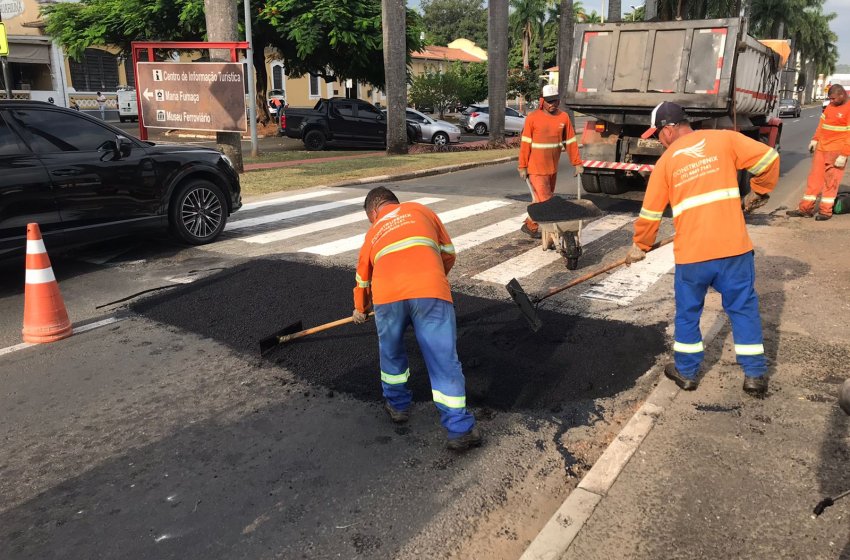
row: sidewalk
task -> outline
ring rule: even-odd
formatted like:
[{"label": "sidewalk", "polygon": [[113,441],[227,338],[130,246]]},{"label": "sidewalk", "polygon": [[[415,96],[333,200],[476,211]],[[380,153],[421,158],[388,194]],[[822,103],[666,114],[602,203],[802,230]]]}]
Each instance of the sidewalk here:
[{"label": "sidewalk", "polygon": [[522,560],[555,559],[735,559],[740,558],[849,559],[850,497],[840,501],[813,520],[811,511],[821,499],[850,489],[850,418],[837,407],[837,392],[850,372],[850,260],[843,256],[850,230],[850,216],[836,216],[828,222],[786,218],[782,210],[773,217],[764,215],[753,220],[764,225],[749,228],[756,248],[757,285],[772,376],[769,394],[763,401],[747,396],[741,389],[743,374],[735,362],[731,332],[717,293],[709,294],[702,326],[707,348],[702,382],[696,392],[682,392],[656,368],[660,381],[650,398],[569,497],[524,554]]}]

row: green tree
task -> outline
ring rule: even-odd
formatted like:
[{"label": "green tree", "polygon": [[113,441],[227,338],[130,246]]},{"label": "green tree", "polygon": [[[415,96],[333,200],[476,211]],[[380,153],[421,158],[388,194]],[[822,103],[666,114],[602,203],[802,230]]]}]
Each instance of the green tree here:
[{"label": "green tree", "polygon": [[541,88],[536,71],[529,69],[513,69],[508,72],[507,87],[508,97],[522,97],[528,103],[538,100],[541,92]]},{"label": "green tree", "polygon": [[[328,81],[336,79],[351,79],[368,82],[382,88],[385,82],[383,47],[382,8],[380,0],[267,0],[259,17],[270,24],[278,34],[271,45],[277,48],[289,74],[297,77],[310,73],[324,77]],[[420,37],[421,25],[418,13],[406,9],[406,43],[405,54],[408,65],[410,61],[410,52],[422,49]]]},{"label": "green tree", "polygon": [[461,104],[467,106],[471,104],[485,100],[488,96],[488,66],[486,62],[480,63],[471,63],[466,66],[462,66],[457,62],[455,67],[460,77],[461,85],[459,100]]},{"label": "green tree", "polygon": [[515,40],[519,41],[521,45],[522,59],[522,68],[529,68],[529,52],[532,42],[538,34],[541,23],[545,17],[545,0],[511,0],[510,3],[512,10],[509,17],[509,26]]},{"label": "green tree", "polygon": [[481,47],[487,49],[487,30],[488,12],[482,0],[423,0],[421,4],[423,28],[426,34],[425,43],[444,46],[458,38],[465,38],[471,40]]},{"label": "green tree", "polygon": [[447,71],[427,72],[414,78],[409,93],[410,102],[417,106],[432,106],[442,119],[446,110],[460,103],[464,88],[462,79],[455,69],[450,67]]}]

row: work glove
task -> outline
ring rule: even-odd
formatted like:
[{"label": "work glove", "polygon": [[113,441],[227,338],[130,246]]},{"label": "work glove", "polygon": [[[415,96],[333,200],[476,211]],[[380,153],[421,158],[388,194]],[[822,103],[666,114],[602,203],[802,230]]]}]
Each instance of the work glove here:
[{"label": "work glove", "polygon": [[584,173],[584,167],[581,165],[577,165],[574,169],[574,176],[578,176]]},{"label": "work glove", "polygon": [[628,253],[625,259],[625,264],[628,266],[635,262],[643,260],[647,253],[635,244],[633,244]]},{"label": "work glove", "polygon": [[810,153],[814,153],[815,149],[816,150],[818,143],[818,141],[816,140],[812,140],[809,144],[809,148],[808,148]]},{"label": "work glove", "polygon": [[847,160],[847,156],[843,155],[841,155],[836,158],[834,165],[834,167],[839,168],[844,168],[846,164]]},{"label": "work glove", "polygon": [[518,172],[520,177],[524,180],[528,178],[528,172],[527,168],[518,168]]},{"label": "work glove", "polygon": [[743,213],[747,214],[759,207],[763,206],[769,200],[769,195],[765,194],[760,194],[752,190],[744,197],[742,204]]},{"label": "work glove", "polygon": [[369,315],[366,313],[360,312],[355,309],[352,314],[352,319],[355,324],[362,324],[368,321]]}]

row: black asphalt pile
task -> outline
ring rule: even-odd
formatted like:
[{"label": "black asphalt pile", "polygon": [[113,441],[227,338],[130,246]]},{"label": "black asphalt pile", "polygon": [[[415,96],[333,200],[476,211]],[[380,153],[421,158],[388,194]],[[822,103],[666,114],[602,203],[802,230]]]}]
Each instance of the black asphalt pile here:
[{"label": "black asphalt pile", "polygon": [[[653,365],[655,356],[665,350],[664,324],[643,328],[626,323],[571,316],[540,310],[545,327],[534,334],[512,302],[490,300],[454,293],[458,323],[458,352],[467,380],[468,401],[471,407],[488,407],[501,410],[536,410],[560,406],[567,401],[612,396],[633,385],[635,380]],[[259,359],[258,341],[299,320],[307,328],[351,315],[354,271],[286,261],[258,260],[180,289],[136,303],[132,309],[145,317],[211,338],[254,359]],[[346,325],[278,346],[264,357],[286,369],[305,381],[367,401],[380,400],[378,343],[373,321],[363,325]],[[417,401],[430,401],[430,389],[425,366],[411,329],[407,338],[411,375],[410,386]]]},{"label": "black asphalt pile", "polygon": [[528,213],[532,220],[539,222],[553,222],[592,218],[597,218],[603,214],[592,202],[585,200],[581,201],[567,200],[560,197],[556,196],[546,201],[532,204],[527,207]]}]

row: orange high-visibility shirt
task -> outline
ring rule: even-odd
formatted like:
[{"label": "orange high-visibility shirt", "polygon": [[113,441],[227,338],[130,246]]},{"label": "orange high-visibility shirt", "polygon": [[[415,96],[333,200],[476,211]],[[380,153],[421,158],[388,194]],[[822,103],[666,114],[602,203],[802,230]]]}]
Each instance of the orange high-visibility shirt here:
[{"label": "orange high-visibility shirt", "polygon": [[667,206],[671,206],[675,230],[674,255],[676,264],[685,264],[740,255],[752,250],[753,246],[746,229],[738,185],[738,170],[747,169],[753,176],[750,183],[752,189],[759,194],[766,194],[776,186],[779,174],[779,154],[768,146],[734,131],[722,130],[698,130],[680,137],[668,147],[656,164],[651,174],[640,214],[635,223],[634,243],[644,250],[648,250],[655,240],[663,212]]},{"label": "orange high-visibility shirt", "polygon": [[416,298],[435,298],[453,302],[447,275],[455,261],[455,249],[444,226],[435,213],[425,206],[414,202],[403,202],[382,207],[376,220],[367,233],[359,254],[354,292],[354,304],[357,311],[364,312],[373,304],[382,304]]},{"label": "orange high-visibility shirt", "polygon": [[541,108],[530,113],[526,119],[522,133],[518,169],[527,168],[529,174],[540,175],[551,175],[558,172],[558,165],[561,152],[565,150],[569,152],[571,162],[575,167],[581,164],[577,140],[574,130],[567,113],[559,111],[552,115]]},{"label": "orange high-visibility shirt", "polygon": [[850,101],[835,107],[831,102],[822,112],[818,126],[813,137],[818,143],[817,149],[821,151],[834,152],[839,152],[843,155],[850,156]]}]

